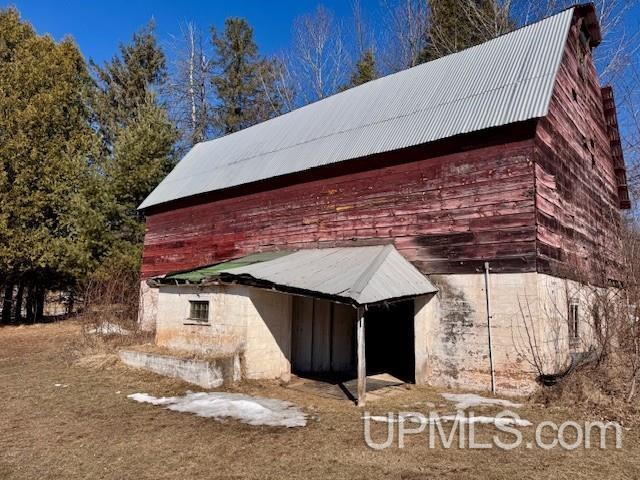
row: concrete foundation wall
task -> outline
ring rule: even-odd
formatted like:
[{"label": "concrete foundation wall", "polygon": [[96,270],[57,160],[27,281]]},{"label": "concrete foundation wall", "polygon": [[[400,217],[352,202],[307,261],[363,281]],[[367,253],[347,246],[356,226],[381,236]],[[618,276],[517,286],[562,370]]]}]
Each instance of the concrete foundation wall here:
[{"label": "concrete foundation wall", "polygon": [[[441,386],[477,389],[489,389],[491,384],[485,281],[484,274],[464,274],[460,275],[440,275],[430,277],[439,290],[434,300],[436,304],[432,308],[437,309],[439,321],[429,329],[431,334],[427,340],[429,355],[428,367],[424,370],[429,376],[428,383]],[[538,287],[536,273],[491,274],[492,341],[494,365],[496,373],[496,383],[498,390],[528,391],[534,387],[534,373],[513,341],[518,337],[520,306],[527,305],[533,316],[537,318]]]},{"label": "concrete foundation wall", "polygon": [[[579,283],[533,272],[509,274],[490,274],[491,333],[493,357],[497,390],[506,393],[526,393],[536,388],[537,365],[546,373],[558,373],[568,366],[572,351],[587,350],[592,343],[589,289]],[[484,274],[434,275],[429,277],[440,291],[432,298],[416,299],[415,333],[416,337],[416,382],[439,386],[486,390],[491,386],[488,325]],[[580,338],[578,344],[569,341],[568,304],[570,300],[579,303],[580,319]]]},{"label": "concrete foundation wall", "polygon": [[[291,359],[295,356],[299,368],[303,366],[308,342],[299,342],[292,353],[292,326],[299,330],[307,324],[300,319],[300,305],[311,303],[288,295],[239,285],[205,287],[165,286],[155,290],[155,300],[149,302],[157,311],[156,344],[169,348],[218,356],[239,356],[245,378],[279,378],[287,380],[291,373]],[[571,352],[588,350],[593,337],[590,305],[594,290],[575,282],[543,274],[532,273],[490,274],[492,321],[491,331],[497,391],[504,393],[525,393],[534,390],[539,367],[546,373],[558,373],[568,366]],[[431,280],[439,289],[438,294],[415,298],[414,337],[416,383],[471,389],[488,390],[491,384],[485,279],[483,273],[472,274],[432,275]],[[189,321],[189,300],[209,300],[211,316],[206,324]],[[580,339],[569,339],[568,305],[570,301],[578,303],[580,314]],[[329,333],[318,330],[314,335],[297,332],[299,339],[314,338],[315,342],[329,342]],[[345,341],[332,350],[345,355],[346,366],[348,349],[342,347],[354,342]],[[323,370],[318,363],[324,358],[320,355],[309,369]],[[347,338],[349,332],[334,328],[334,334]],[[317,344],[312,351],[323,352],[322,345]],[[335,305],[334,310],[341,311],[342,306]],[[320,316],[324,310],[320,308],[315,314]]]},{"label": "concrete foundation wall", "polygon": [[435,294],[428,295],[419,297],[414,300],[414,307],[415,311],[414,318],[415,380],[416,384],[435,384],[433,377],[432,359],[433,359],[432,342],[439,324],[438,320],[440,317],[439,306],[439,302]]},{"label": "concrete foundation wall", "polygon": [[244,362],[245,374],[247,378],[281,378],[288,382],[291,371],[291,336],[292,296],[248,287],[237,287],[245,289],[243,293],[247,301],[244,302],[246,323],[246,346],[244,352]]},{"label": "concrete foundation wall", "polygon": [[142,280],[140,286],[140,295],[138,319],[141,329],[148,331],[153,331],[156,326],[158,314],[158,304],[159,290],[156,288],[152,288],[147,285],[146,280]]},{"label": "concrete foundation wall", "polygon": [[[290,340],[291,296],[243,286],[228,286],[212,286],[204,288],[193,286],[163,286],[159,289],[157,309],[156,344],[172,349],[218,356],[239,355],[245,378],[287,378],[290,373]],[[209,322],[189,321],[189,304],[191,300],[209,301]]]}]

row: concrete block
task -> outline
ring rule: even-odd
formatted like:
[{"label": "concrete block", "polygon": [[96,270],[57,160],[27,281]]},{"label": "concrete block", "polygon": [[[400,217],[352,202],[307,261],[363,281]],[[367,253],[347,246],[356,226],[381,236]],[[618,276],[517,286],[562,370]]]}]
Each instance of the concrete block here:
[{"label": "concrete block", "polygon": [[237,355],[211,360],[183,359],[166,355],[130,350],[120,350],[119,355],[122,362],[129,366],[146,370],[162,375],[174,378],[178,378],[204,388],[214,388],[240,380],[241,376],[240,360]]}]

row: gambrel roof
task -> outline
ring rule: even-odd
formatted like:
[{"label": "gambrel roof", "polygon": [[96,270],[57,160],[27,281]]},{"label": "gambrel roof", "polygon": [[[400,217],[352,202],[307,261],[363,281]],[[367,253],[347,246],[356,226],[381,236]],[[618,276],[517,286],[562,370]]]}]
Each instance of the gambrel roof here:
[{"label": "gambrel roof", "polygon": [[474,47],[376,80],[334,95],[241,131],[195,145],[138,208],[145,208],[183,198],[267,179],[366,156],[423,144],[458,135],[545,116],[551,99],[554,83],[575,9],[581,7],[572,8]]}]

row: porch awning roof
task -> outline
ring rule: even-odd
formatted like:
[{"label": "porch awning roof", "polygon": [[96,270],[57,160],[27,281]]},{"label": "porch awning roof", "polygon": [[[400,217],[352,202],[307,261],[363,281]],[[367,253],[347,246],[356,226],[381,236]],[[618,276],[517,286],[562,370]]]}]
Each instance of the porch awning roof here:
[{"label": "porch awning roof", "polygon": [[278,252],[268,252],[253,254],[234,260],[216,264],[187,271],[170,274],[164,277],[155,279],[161,283],[199,283],[208,279],[217,278],[222,270],[239,267],[261,262],[272,260],[281,256],[290,254],[290,251],[280,251]]},{"label": "porch awning roof", "polygon": [[306,249],[293,252],[278,252],[269,258],[250,256],[210,267],[165,277],[161,282],[166,283],[181,279],[196,282],[215,278],[224,282],[233,282],[286,292],[331,299],[356,305],[364,305],[433,293],[437,291],[433,284],[409,262],[391,245],[312,249]]}]

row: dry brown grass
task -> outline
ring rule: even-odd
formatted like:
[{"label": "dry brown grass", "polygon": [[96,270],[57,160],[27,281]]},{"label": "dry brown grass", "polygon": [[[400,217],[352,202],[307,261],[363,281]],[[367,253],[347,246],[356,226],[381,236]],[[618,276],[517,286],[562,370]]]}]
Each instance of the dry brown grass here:
[{"label": "dry brown grass", "polygon": [[[171,349],[167,347],[156,345],[150,341],[146,341],[146,343],[136,344],[131,344],[125,348],[129,350],[152,354],[169,356],[186,360],[193,360],[212,361],[229,357],[229,354],[223,355],[208,354],[197,352],[183,350]],[[149,339],[148,333],[144,340]]]},{"label": "dry brown grass", "polygon": [[580,409],[581,413],[591,417],[626,423],[632,425],[640,425],[640,405],[635,401],[627,401],[628,383],[628,368],[620,366],[621,360],[615,358],[605,362],[587,364],[575,370],[565,377],[552,387],[542,388],[533,396],[533,400],[548,406],[553,405],[574,409]]},{"label": "dry brown grass", "polygon": [[[145,479],[318,478],[456,478],[537,479],[636,478],[640,458],[639,433],[634,429],[625,431],[623,449],[563,451],[519,448],[508,452],[497,449],[483,450],[429,449],[423,435],[412,437],[403,450],[372,451],[363,442],[361,411],[348,402],[322,398],[267,382],[242,384],[237,390],[269,397],[288,399],[300,405],[313,417],[306,428],[294,429],[250,426],[233,421],[220,422],[134,402],[126,398],[128,393],[145,392],[156,395],[181,394],[194,387],[175,380],[125,368],[104,351],[80,359],[66,353],[82,334],[78,323],[66,322],[57,324],[0,328],[0,389],[3,399],[0,420],[0,479],[65,478]],[[426,401],[434,403],[439,413],[451,413],[452,406],[446,403],[435,389],[415,386],[371,405],[373,413],[402,410],[421,410]],[[521,416],[532,421],[578,419],[571,409],[530,404],[520,409]],[[480,440],[486,440],[496,432],[492,427],[478,427]],[[534,430],[525,428],[525,440],[531,439]],[[55,382],[69,386],[55,387]]]}]

